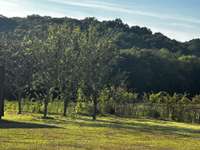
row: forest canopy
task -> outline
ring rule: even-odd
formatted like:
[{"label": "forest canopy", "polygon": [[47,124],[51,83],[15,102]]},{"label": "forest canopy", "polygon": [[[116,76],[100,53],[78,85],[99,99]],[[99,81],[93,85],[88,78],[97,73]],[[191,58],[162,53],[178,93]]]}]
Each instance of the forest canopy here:
[{"label": "forest canopy", "polygon": [[[76,39],[79,35],[76,34],[84,35],[85,41],[89,33],[94,31],[98,39],[96,39],[97,43],[101,41],[110,41],[118,56],[114,66],[108,66],[112,67],[115,76],[123,74],[125,75],[120,78],[128,89],[132,89],[139,92],[165,91],[174,92],[197,94],[200,90],[200,80],[198,76],[200,73],[200,39],[196,39],[183,43],[173,40],[172,40],[160,33],[153,34],[151,30],[145,27],[133,26],[129,26],[118,19],[111,21],[99,21],[94,18],[87,18],[83,20],[79,20],[68,18],[60,18],[42,17],[37,15],[33,15],[26,18],[7,18],[3,16],[0,17],[0,43],[1,63],[6,62],[7,67],[7,79],[8,81],[6,85],[7,97],[12,97],[12,93],[17,90],[13,83],[16,83],[12,80],[17,80],[16,76],[21,76],[21,80],[26,83],[33,79],[34,74],[39,70],[38,66],[40,66],[38,60],[41,60],[42,55],[47,55],[46,51],[42,52],[39,50],[47,46],[51,47],[52,53],[56,53],[56,51],[66,51],[67,48],[73,51],[71,52],[65,52],[71,55],[76,55],[76,48],[73,46],[81,47],[80,39]],[[47,67],[53,67],[54,57],[49,56],[47,61],[49,66]],[[48,40],[53,40],[55,45],[46,45],[51,42]],[[56,42],[62,42],[62,44],[57,47]],[[92,54],[85,57],[88,59],[94,55]],[[89,66],[97,68],[95,63],[92,64],[95,66]],[[104,50],[109,49],[105,45]],[[68,42],[73,39],[72,43]],[[95,52],[96,47],[93,47]],[[33,59],[33,54],[35,55]]]},{"label": "forest canopy", "polygon": [[[55,99],[63,100],[64,110],[63,114],[66,115],[68,106],[70,101],[75,102],[81,100],[93,103],[93,118],[95,121],[97,113],[100,111],[99,104],[106,99],[113,103],[129,103],[142,101],[146,101],[145,93],[158,93],[157,95],[148,95],[148,101],[157,96],[164,91],[170,94],[161,94],[161,99],[172,97],[169,101],[174,98],[174,93],[177,100],[173,101],[174,105],[180,101],[184,100],[188,97],[194,97],[199,94],[200,88],[200,39],[194,39],[184,43],[172,40],[160,33],[154,33],[146,27],[132,26],[125,24],[119,19],[108,21],[99,21],[94,18],[86,18],[82,20],[67,18],[60,18],[42,17],[37,15],[33,15],[25,18],[20,18],[16,17],[12,18],[0,17],[0,66],[5,67],[5,98],[19,100],[18,113],[21,114],[22,108],[22,98],[27,98],[30,100],[43,100],[44,117],[47,117],[48,107],[49,102]],[[176,93],[184,94],[181,96],[176,96]],[[109,106],[106,101],[105,107]],[[113,111],[112,106],[109,112]],[[167,101],[167,107],[169,102]]]}]

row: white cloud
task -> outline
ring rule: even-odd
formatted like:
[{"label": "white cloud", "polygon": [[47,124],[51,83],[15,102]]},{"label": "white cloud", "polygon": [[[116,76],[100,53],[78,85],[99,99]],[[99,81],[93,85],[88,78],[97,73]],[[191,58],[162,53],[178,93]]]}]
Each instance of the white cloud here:
[{"label": "white cloud", "polygon": [[172,14],[165,14],[150,12],[143,11],[137,10],[131,10],[133,9],[122,7],[124,6],[109,3],[93,1],[83,1],[81,2],[77,0],[47,0],[51,2],[58,3],[68,5],[84,7],[91,8],[103,9],[104,10],[118,12],[126,13],[130,14],[139,15],[143,16],[156,18],[166,20],[173,20],[185,22],[191,23],[200,24],[200,20],[198,18],[186,17],[176,15]]},{"label": "white cloud", "polygon": [[1,0],[0,1],[1,8],[5,7],[6,6],[13,7],[18,6],[18,4],[14,2],[16,2],[17,1],[7,0],[9,1]]},{"label": "white cloud", "polygon": [[151,27],[151,29],[155,34],[155,32],[159,32],[163,33],[167,36],[173,39],[175,39],[182,42],[188,41],[192,39],[200,37],[200,33],[196,33],[187,31],[176,30],[174,29],[170,29],[159,27]]},{"label": "white cloud", "polygon": [[194,29],[199,28],[197,26],[189,24],[183,23],[171,22],[173,23],[168,23],[169,26],[180,28]]}]

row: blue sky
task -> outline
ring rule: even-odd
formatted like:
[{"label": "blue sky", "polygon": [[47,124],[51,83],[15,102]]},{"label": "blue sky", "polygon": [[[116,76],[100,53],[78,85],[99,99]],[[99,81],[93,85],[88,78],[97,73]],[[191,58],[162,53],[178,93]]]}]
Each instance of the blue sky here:
[{"label": "blue sky", "polygon": [[121,18],[124,22],[130,25],[135,25],[144,26],[150,28],[154,32],[161,32],[171,38],[181,41],[186,41],[195,38],[200,38],[200,0],[0,0],[0,14],[9,17],[17,16],[24,17],[28,15],[35,14],[45,15],[49,16],[58,17],[64,17],[64,16],[82,19],[86,17],[95,17],[100,20],[108,20],[117,18]]}]

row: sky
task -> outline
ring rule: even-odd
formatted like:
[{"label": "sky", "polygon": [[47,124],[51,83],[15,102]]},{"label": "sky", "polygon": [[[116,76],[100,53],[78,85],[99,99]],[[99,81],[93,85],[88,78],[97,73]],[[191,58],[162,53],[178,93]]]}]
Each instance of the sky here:
[{"label": "sky", "polygon": [[42,16],[63,17],[68,17],[80,19],[84,19],[86,17],[95,17],[100,20],[112,20],[120,17],[123,21],[131,26],[136,25],[143,27],[149,27],[153,32],[160,32],[173,39],[184,42],[196,38],[200,38],[200,0],[0,0],[0,14],[9,17],[25,17],[32,14],[38,14]]}]

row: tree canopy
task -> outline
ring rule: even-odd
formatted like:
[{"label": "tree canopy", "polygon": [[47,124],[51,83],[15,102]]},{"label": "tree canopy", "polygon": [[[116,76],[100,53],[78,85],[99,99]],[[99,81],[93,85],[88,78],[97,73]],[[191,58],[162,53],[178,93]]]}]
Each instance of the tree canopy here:
[{"label": "tree canopy", "polygon": [[114,85],[114,87],[121,86],[126,87],[128,91],[134,90],[139,93],[148,92],[156,92],[165,91],[171,93],[189,93],[192,95],[199,94],[200,88],[200,40],[196,39],[183,43],[171,39],[160,33],[154,33],[148,28],[136,26],[131,27],[124,23],[119,19],[111,21],[99,21],[94,18],[87,18],[83,20],[79,20],[68,18],[60,18],[42,17],[37,15],[33,15],[25,18],[12,18],[0,17],[0,64],[5,66],[6,77],[5,86],[7,92],[5,94],[6,98],[14,98],[19,100],[19,107],[21,104],[21,98],[26,96],[39,98],[43,100],[45,105],[45,109],[44,118],[47,114],[48,100],[56,97],[64,100],[64,116],[66,113],[68,102],[77,100],[77,94],[80,89],[94,104],[93,118],[95,119],[99,97],[102,91],[106,88],[111,90]]}]

